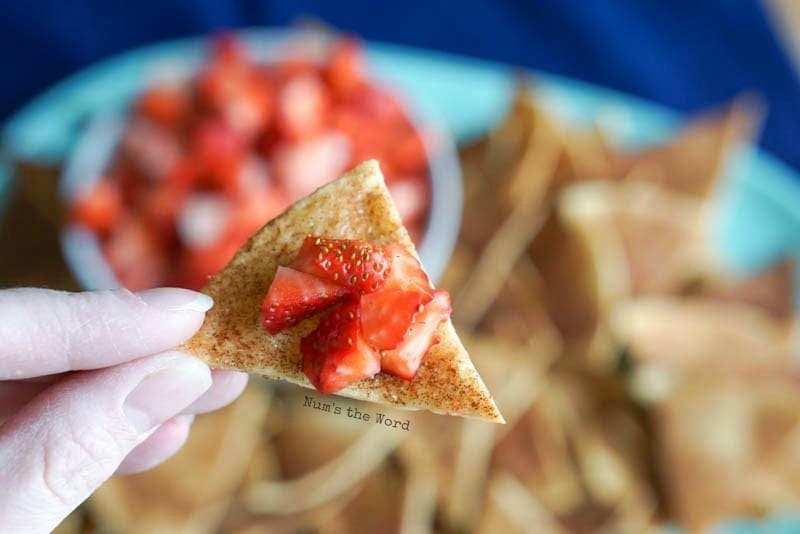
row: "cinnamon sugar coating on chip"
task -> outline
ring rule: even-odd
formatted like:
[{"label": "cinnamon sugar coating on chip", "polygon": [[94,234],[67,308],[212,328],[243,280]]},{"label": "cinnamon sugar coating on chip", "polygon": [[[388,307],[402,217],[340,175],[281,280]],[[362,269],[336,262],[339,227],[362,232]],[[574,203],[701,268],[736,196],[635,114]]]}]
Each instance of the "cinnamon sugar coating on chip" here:
[{"label": "cinnamon sugar coating on chip", "polygon": [[[393,204],[377,162],[369,159],[336,180],[297,202],[251,237],[225,268],[212,278],[203,291],[216,300],[200,331],[181,347],[215,367],[238,370],[294,383],[307,388],[313,387],[300,369],[300,339],[314,329],[319,321],[319,316],[310,318],[276,335],[269,335],[261,324],[261,304],[279,265],[290,265],[308,234],[341,239],[361,239],[380,245],[399,243],[416,256],[414,246]],[[382,373],[341,390],[337,395],[411,409],[422,409],[440,413],[504,422],[503,418],[466,352],[449,318],[440,328],[440,341],[429,350],[415,378],[410,382]]]}]

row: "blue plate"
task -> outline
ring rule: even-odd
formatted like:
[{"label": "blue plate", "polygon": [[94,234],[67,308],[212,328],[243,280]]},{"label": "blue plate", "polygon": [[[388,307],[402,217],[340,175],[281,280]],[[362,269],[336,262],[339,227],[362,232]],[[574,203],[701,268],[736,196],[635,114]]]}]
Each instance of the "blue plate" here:
[{"label": "blue plate", "polygon": [[[0,134],[4,153],[14,158],[52,163],[62,162],[89,118],[101,113],[119,112],[156,71],[166,68],[191,71],[204,57],[204,38],[192,38],[158,44],[124,53],[79,72],[43,93],[10,118]],[[750,148],[736,158],[720,196],[720,217],[715,221],[717,245],[723,259],[730,268],[743,272],[756,270],[785,255],[797,257],[800,250],[800,176],[784,164],[756,148]],[[395,84],[421,107],[435,111],[459,142],[480,135],[503,116],[514,88],[515,69],[511,66],[429,51],[378,43],[368,43],[367,48],[372,64],[380,77]],[[595,86],[539,72],[533,72],[537,88],[537,96],[548,109],[564,120],[577,123],[595,121],[608,126],[616,142],[626,146],[640,146],[663,140],[671,134],[684,118],[678,113],[631,96]],[[287,37],[287,30],[255,29],[242,32],[252,50],[267,50]],[[800,526],[794,519],[785,517],[768,524],[742,523],[725,530],[732,532],[796,532]],[[0,207],[6,169],[0,161]]]}]

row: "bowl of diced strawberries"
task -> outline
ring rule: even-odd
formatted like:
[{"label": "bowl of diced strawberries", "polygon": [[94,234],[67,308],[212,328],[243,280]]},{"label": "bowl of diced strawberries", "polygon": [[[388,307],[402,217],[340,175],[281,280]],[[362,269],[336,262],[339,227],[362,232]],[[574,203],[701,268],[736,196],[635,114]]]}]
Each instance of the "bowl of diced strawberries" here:
[{"label": "bowl of diced strawberries", "polygon": [[295,37],[268,59],[254,59],[251,49],[235,34],[223,34],[210,39],[205,60],[183,76],[146,84],[120,115],[97,117],[88,127],[66,163],[61,187],[68,214],[61,238],[65,256],[80,285],[88,289],[121,286],[134,290],[166,285],[199,289],[232,258],[248,237],[294,202],[365,159],[377,158],[397,208],[434,279],[444,268],[457,236],[461,207],[460,172],[451,139],[432,117],[423,116],[391,88],[371,77],[361,42],[350,37],[330,37],[310,48]]}]

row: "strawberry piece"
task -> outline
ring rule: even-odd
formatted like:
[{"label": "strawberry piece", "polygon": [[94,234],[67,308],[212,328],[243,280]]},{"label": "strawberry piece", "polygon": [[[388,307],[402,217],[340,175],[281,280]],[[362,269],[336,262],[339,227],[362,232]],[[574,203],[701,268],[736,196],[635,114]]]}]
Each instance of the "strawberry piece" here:
[{"label": "strawberry piece", "polygon": [[211,54],[214,60],[223,64],[230,65],[244,63],[247,59],[247,55],[245,45],[238,37],[235,32],[228,30],[224,30],[213,36],[211,44]]},{"label": "strawberry piece", "polygon": [[358,110],[364,116],[372,121],[373,125],[379,125],[383,127],[390,126],[395,126],[405,119],[404,107],[400,98],[389,90],[372,84],[364,84],[360,90],[357,98],[352,103]]},{"label": "strawberry piece", "polygon": [[135,107],[137,112],[163,127],[170,129],[177,129],[189,114],[190,103],[187,93],[182,87],[165,84],[161,84],[153,87],[144,92],[138,99]]},{"label": "strawberry piece", "polygon": [[427,166],[427,152],[422,137],[417,133],[413,131],[409,131],[393,144],[394,148],[393,153],[393,164],[397,168],[398,172],[406,174],[414,174],[425,170]]},{"label": "strawberry piece", "polygon": [[236,188],[240,166],[243,162],[245,154],[245,147],[235,131],[226,124],[220,121],[206,121],[200,125],[195,133],[193,149],[200,171],[209,177],[214,185],[224,188]]},{"label": "strawberry piece", "polygon": [[381,290],[361,297],[361,322],[365,340],[372,347],[377,350],[394,349],[403,339],[406,332],[410,326],[413,318],[423,304],[431,299],[425,295],[415,291],[391,290]]},{"label": "strawberry piece", "polygon": [[274,113],[275,103],[275,88],[272,80],[259,71],[251,71],[238,83],[234,83],[230,85],[226,101],[219,105],[219,111],[229,125],[238,133],[244,137],[251,138],[268,125]]},{"label": "strawberry piece", "polygon": [[358,42],[352,39],[341,39],[332,45],[324,74],[327,82],[335,96],[342,99],[347,99],[355,96],[360,87],[365,83],[365,74],[366,70],[365,61],[361,48]]},{"label": "strawberry piece", "polygon": [[226,234],[233,239],[238,239],[242,243],[263,226],[283,211],[289,203],[277,187],[269,190],[246,197],[237,198],[233,205],[233,211]]},{"label": "strawberry piece", "polygon": [[285,84],[279,93],[276,112],[276,127],[281,135],[290,140],[295,141],[310,137],[319,132],[322,127],[327,105],[327,97],[325,88],[319,77],[308,75],[304,75],[293,78]]},{"label": "strawberry piece", "polygon": [[350,157],[351,148],[349,140],[343,135],[337,132],[327,132],[297,143],[283,144],[277,147],[274,152],[273,163],[276,177],[286,190],[291,201],[299,199],[338,177],[347,167]]},{"label": "strawberry piece", "polygon": [[381,351],[381,371],[406,380],[412,380],[416,374],[423,359],[432,345],[439,342],[438,331],[439,325],[448,317],[451,311],[449,294],[445,291],[435,290],[431,301],[424,305],[420,311],[414,315],[412,322],[400,344],[394,349]]},{"label": "strawberry piece", "polygon": [[360,325],[360,315],[358,299],[352,298],[332,308],[319,324],[318,328],[301,340],[302,369],[314,387],[322,394],[332,393],[363,379],[373,377],[381,368],[379,355],[370,348],[363,338]]},{"label": "strawberry piece", "polygon": [[76,222],[99,232],[109,231],[118,221],[123,208],[122,196],[119,187],[114,183],[105,178],[97,183],[88,195],[79,198],[72,207],[72,219]]},{"label": "strawberry piece", "polygon": [[388,185],[389,190],[394,203],[405,226],[417,220],[425,213],[429,203],[428,190],[424,181],[419,177],[407,177],[395,181]]},{"label": "strawberry piece", "polygon": [[163,284],[167,273],[168,265],[165,251],[156,234],[150,231],[143,221],[131,216],[123,218],[115,225],[103,246],[104,255],[113,269],[121,285],[133,291],[152,288]]},{"label": "strawberry piece", "polygon": [[197,181],[199,173],[195,164],[190,158],[183,158],[174,165],[161,181],[148,187],[140,188],[137,199],[139,211],[148,224],[159,231],[162,235],[171,239],[176,237],[175,230],[176,218],[184,203],[191,193],[193,186]]},{"label": "strawberry piece", "polygon": [[388,263],[381,248],[360,240],[343,240],[309,236],[305,240],[292,266],[298,270],[329,280],[361,294],[366,294],[377,290],[384,284]]},{"label": "strawberry piece", "polygon": [[199,249],[212,247],[219,242],[227,228],[232,217],[232,206],[230,201],[225,197],[217,193],[194,192],[185,199],[175,220],[175,226],[179,240],[184,247],[191,249]]},{"label": "strawberry piece", "polygon": [[199,249],[188,249],[181,255],[178,271],[175,276],[175,286],[198,290],[208,283],[209,278],[225,267],[243,243],[224,239],[213,246]]},{"label": "strawberry piece", "polygon": [[170,131],[153,122],[141,119],[134,119],[127,126],[121,140],[120,150],[146,179],[156,182],[163,178],[180,160],[182,155],[182,150],[178,140]]},{"label": "strawberry piece", "polygon": [[[302,50],[298,49],[292,53],[285,57],[278,59],[272,66],[276,79],[282,82],[286,82],[294,78],[310,75],[315,76],[318,72],[319,68],[316,63],[304,55]],[[302,46],[302,42],[297,44]]]},{"label": "strawberry piece", "polygon": [[416,291],[421,293],[429,298],[433,296],[433,290],[428,277],[424,271],[419,261],[402,246],[395,244],[389,244],[384,249],[384,254],[389,260],[389,272],[384,285],[384,290],[395,289],[410,291]]},{"label": "strawberry piece", "polygon": [[219,111],[229,104],[235,95],[240,92],[246,76],[246,70],[239,65],[221,63],[211,63],[199,73],[196,83],[199,101],[203,106],[215,111]]},{"label": "strawberry piece", "polygon": [[269,333],[275,334],[298,323],[302,320],[316,313],[323,311],[339,301],[349,293],[345,288],[314,276],[281,266],[277,271],[274,279],[263,302],[262,309],[263,325]]}]

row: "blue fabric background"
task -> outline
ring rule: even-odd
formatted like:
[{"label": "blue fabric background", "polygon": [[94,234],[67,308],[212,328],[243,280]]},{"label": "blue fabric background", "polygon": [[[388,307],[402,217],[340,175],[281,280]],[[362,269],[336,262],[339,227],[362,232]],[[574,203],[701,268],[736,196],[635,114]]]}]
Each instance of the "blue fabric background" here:
[{"label": "blue fabric background", "polygon": [[48,85],[97,60],[141,44],[228,27],[287,24],[302,16],[317,17],[332,25],[368,38],[460,53],[542,69],[626,91],[690,112],[722,101],[743,90],[754,90],[765,96],[770,109],[761,145],[800,170],[800,84],[757,0],[655,1],[553,0],[531,1],[495,0],[446,0],[418,2],[392,0],[351,2],[250,0],[226,1],[141,0],[134,2],[31,0],[24,2],[1,0],[0,9],[0,118],[4,117]]}]

